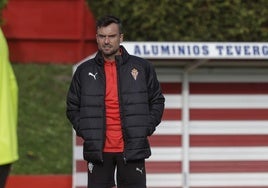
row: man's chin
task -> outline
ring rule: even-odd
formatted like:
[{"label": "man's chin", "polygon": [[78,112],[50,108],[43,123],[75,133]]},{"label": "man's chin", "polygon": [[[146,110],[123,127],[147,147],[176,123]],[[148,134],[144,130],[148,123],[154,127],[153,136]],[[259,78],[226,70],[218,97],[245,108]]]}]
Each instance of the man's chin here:
[{"label": "man's chin", "polygon": [[103,55],[107,57],[112,56],[116,54],[116,51],[108,51],[102,50]]},{"label": "man's chin", "polygon": [[112,56],[114,54],[112,53],[103,52],[103,55],[106,57]]}]

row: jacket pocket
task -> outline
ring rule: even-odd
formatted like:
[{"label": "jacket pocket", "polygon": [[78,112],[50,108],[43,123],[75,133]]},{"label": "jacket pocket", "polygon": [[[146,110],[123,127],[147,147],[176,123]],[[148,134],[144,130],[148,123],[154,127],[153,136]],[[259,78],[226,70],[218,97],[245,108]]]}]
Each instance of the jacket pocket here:
[{"label": "jacket pocket", "polygon": [[148,136],[150,136],[154,133],[155,129],[155,126],[154,126],[151,118],[149,116],[149,123],[148,132]]}]

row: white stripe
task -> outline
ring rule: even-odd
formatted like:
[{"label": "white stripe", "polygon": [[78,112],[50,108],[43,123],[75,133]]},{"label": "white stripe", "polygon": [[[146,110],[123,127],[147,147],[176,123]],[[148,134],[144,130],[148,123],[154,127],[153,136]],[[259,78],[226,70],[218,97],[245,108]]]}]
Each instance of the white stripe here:
[{"label": "white stripe", "polygon": [[181,76],[182,78],[181,74],[172,75],[174,74],[170,75],[157,75],[158,79],[160,82],[173,83],[180,83],[182,79]]},{"label": "white stripe", "polygon": [[163,121],[158,125],[154,134],[155,135],[180,135],[181,133],[181,121],[171,121],[165,120]]},{"label": "white stripe", "polygon": [[[268,121],[191,121],[190,124],[190,133],[196,135],[208,134],[209,135],[219,134],[224,135],[245,135],[249,134],[258,135],[263,135],[268,134]],[[166,122],[167,123],[166,127],[170,125]],[[164,127],[161,128],[164,129]],[[182,125],[177,125],[180,126]],[[160,134],[162,133],[157,133]]]},{"label": "white stripe", "polygon": [[[189,156],[191,161],[231,161],[235,160],[239,161],[254,160],[267,160],[268,158],[268,147],[191,147],[189,152],[190,152]],[[181,161],[182,157],[181,148],[177,147],[152,147],[152,156],[147,160],[150,161]]]},{"label": "white stripe", "polygon": [[[191,135],[213,135],[217,134],[224,135],[264,135],[268,134],[268,121],[190,121],[190,125],[189,123],[190,130],[189,130]],[[182,122],[181,121],[163,120],[160,124],[156,129],[154,135],[181,135],[182,126]]]},{"label": "white stripe", "polygon": [[180,147],[152,147],[151,150],[152,150],[152,154],[150,158],[146,160],[151,161],[181,161],[182,157],[182,151]]},{"label": "white stripe", "polygon": [[[201,173],[191,173],[190,176],[190,186],[205,186],[207,187],[224,186],[268,186],[268,173]],[[178,187],[182,185],[182,175],[179,173],[168,173],[162,174],[154,173],[156,174],[151,173],[147,173],[146,177],[147,181],[147,187]],[[76,186],[87,186],[87,172],[83,173],[77,173],[75,177],[76,182]]]},{"label": "white stripe", "polygon": [[164,94],[165,100],[165,108],[168,109],[178,109],[182,107],[182,102],[181,95],[177,94]]},{"label": "white stripe", "polygon": [[[154,161],[176,161],[181,160],[181,148],[177,147],[152,147],[152,153],[153,153],[149,160]],[[78,146],[74,147],[75,152],[74,159],[77,160],[83,160],[83,156],[82,152],[83,150],[82,146]]]},{"label": "white stripe", "polygon": [[[268,160],[268,147],[190,147],[190,160],[195,161],[211,161],[209,160],[219,161],[223,160],[225,161],[240,160],[238,161],[249,160]],[[147,160],[152,161],[181,161],[181,147],[152,147],[152,156]],[[82,147],[78,145],[75,149],[75,154],[74,159],[79,160],[83,160],[82,151]]]},{"label": "white stripe", "polygon": [[268,95],[217,95],[192,95],[194,94],[190,95],[190,108],[200,108],[204,109],[209,108],[242,108],[240,109],[247,108],[258,108],[267,109],[268,107]]},{"label": "white stripe", "polygon": [[[195,69],[195,71],[190,74],[189,75],[189,80],[192,82],[215,82],[213,83],[220,82],[238,82],[242,83],[245,82],[254,83],[258,82],[259,83],[263,83],[268,82],[268,76],[267,78],[268,71],[267,69],[261,68],[241,68],[237,69],[223,68],[215,68],[217,69],[205,68],[204,67],[201,69]],[[156,71],[160,82],[165,82],[172,83],[176,82],[180,83],[182,79],[183,69],[184,68],[162,68],[156,67]]]},{"label": "white stripe", "polygon": [[241,161],[246,160],[267,160],[268,158],[268,147],[200,147],[202,148],[195,147],[191,147],[190,150],[190,160],[203,161],[208,161],[213,160],[217,161],[224,160],[228,161],[231,160],[237,160]]},{"label": "white stripe", "polygon": [[251,68],[247,69],[243,68],[235,69],[226,68],[220,69],[221,68],[213,69],[207,68],[203,68],[201,69],[196,69],[195,72],[189,75],[189,80],[192,82],[238,82],[242,83],[244,82],[257,83],[255,82],[261,83],[268,82],[268,76],[267,78],[268,71],[267,69],[259,68]]},{"label": "white stripe", "polygon": [[244,187],[251,186],[268,186],[268,173],[212,173],[208,174],[191,174],[190,177],[190,186],[204,186],[208,187],[223,186],[246,186]]},{"label": "white stripe", "polygon": [[174,173],[156,174],[151,174],[147,173],[146,178],[147,182],[147,186],[150,187],[176,187],[181,186],[182,179],[182,175],[178,173]]},{"label": "white stripe", "polygon": [[80,173],[82,172],[77,172],[74,177],[74,179],[76,182],[76,186],[86,186],[87,184],[87,172],[84,172]]},{"label": "white stripe", "polygon": [[73,158],[76,160],[83,160],[83,146],[76,146],[72,149],[74,149],[74,154]]},{"label": "white stripe", "polygon": [[234,83],[240,82],[238,83],[264,83],[268,82],[268,78],[267,76],[268,73],[266,73],[266,75],[259,75],[255,74],[251,75],[234,75],[230,74],[216,75],[210,75],[212,74],[204,75],[190,75],[190,79],[189,77],[190,82],[195,82],[204,83],[208,82],[211,83],[219,83],[223,82]]},{"label": "white stripe", "polygon": [[[181,174],[177,173],[176,175],[176,173],[156,174],[150,174],[148,173],[146,174],[147,186],[162,187],[172,187],[179,185],[181,181]],[[76,183],[77,181],[76,186],[87,186],[87,173],[85,172],[83,173],[76,173],[76,175],[74,176]]]},{"label": "white stripe", "polygon": [[[215,109],[219,108],[223,109],[236,108],[242,109],[246,108],[253,109],[251,108],[267,109],[268,107],[268,95],[256,95],[258,94],[247,95],[239,94],[241,95],[225,94],[227,95],[217,94],[213,95],[205,94],[200,95],[195,94],[191,94],[189,97],[189,104],[190,108],[199,108],[206,109],[211,108]],[[182,99],[181,95],[177,94],[164,94],[166,100],[165,103],[165,109],[181,109],[182,107]]]},{"label": "white stripe", "polygon": [[73,154],[73,158],[72,163],[73,167],[72,165],[72,188],[74,188],[77,183],[76,180],[75,175],[76,177],[76,162],[74,157],[75,155],[75,151],[74,147],[75,149],[76,139],[76,134],[73,128],[72,140],[73,146],[73,151],[72,149]]}]

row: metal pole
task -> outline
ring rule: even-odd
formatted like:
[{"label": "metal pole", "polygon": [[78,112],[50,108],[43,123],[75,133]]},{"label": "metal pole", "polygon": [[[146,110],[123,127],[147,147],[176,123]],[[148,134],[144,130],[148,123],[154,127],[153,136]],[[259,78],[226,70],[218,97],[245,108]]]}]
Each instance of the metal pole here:
[{"label": "metal pole", "polygon": [[189,84],[188,71],[184,71],[183,73],[182,92],[182,166],[183,188],[189,188],[189,173],[190,169],[189,149],[189,105]]},{"label": "metal pole", "polygon": [[190,159],[189,155],[190,149],[190,136],[189,129],[190,115],[189,98],[190,94],[189,87],[189,76],[190,72],[191,72],[200,66],[208,62],[210,60],[206,59],[201,59],[203,60],[198,60],[198,61],[185,67],[182,78],[182,171],[183,183],[182,187],[185,188],[189,188],[190,186]]}]

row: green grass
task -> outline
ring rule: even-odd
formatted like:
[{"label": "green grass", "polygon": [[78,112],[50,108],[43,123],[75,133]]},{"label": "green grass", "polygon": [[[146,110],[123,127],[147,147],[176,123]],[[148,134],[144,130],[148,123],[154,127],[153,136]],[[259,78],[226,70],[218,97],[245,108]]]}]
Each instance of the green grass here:
[{"label": "green grass", "polygon": [[65,115],[65,104],[66,94],[70,83],[72,71],[72,65],[38,64],[12,64],[17,80],[19,88],[19,106],[18,129],[19,151],[19,159],[13,166],[11,174],[72,174],[72,128]]}]

